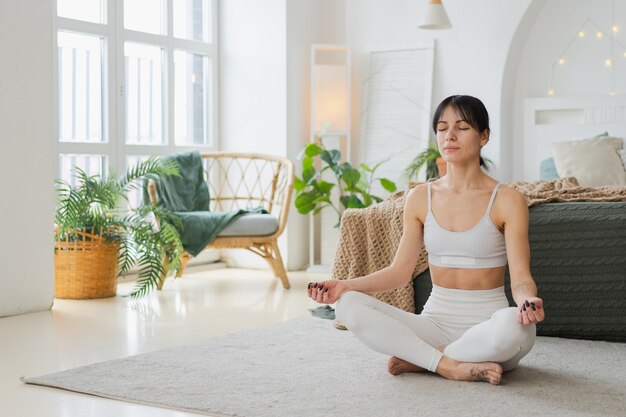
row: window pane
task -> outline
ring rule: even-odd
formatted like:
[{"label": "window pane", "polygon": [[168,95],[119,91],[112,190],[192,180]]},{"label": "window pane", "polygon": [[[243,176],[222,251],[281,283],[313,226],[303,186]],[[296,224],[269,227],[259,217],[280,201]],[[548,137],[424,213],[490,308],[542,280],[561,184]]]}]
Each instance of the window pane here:
[{"label": "window pane", "polygon": [[97,23],[106,23],[106,0],[57,0],[57,12],[58,16],[63,17],[80,20]]},{"label": "window pane", "polygon": [[[140,206],[142,202],[142,189],[141,187],[137,189],[130,190],[128,194],[128,202],[131,208],[135,208]],[[143,155],[139,156],[139,155],[126,156],[126,166],[127,170],[132,167],[133,167],[143,161],[147,160],[150,157]]]},{"label": "window pane", "polygon": [[124,0],[124,27],[127,29],[156,34],[165,34],[164,26],[163,0]]},{"label": "window pane", "polygon": [[163,100],[163,86],[162,73],[163,51],[158,47],[132,43],[125,43],[125,72],[126,122],[126,144],[163,144],[163,113],[164,109]]},{"label": "window pane", "polygon": [[59,32],[58,36],[59,94],[59,140],[70,142],[103,142],[103,103],[102,51],[103,39],[96,36]]},{"label": "window pane", "polygon": [[174,36],[180,38],[207,42],[211,42],[210,23],[211,12],[209,0],[174,0],[173,5],[173,24]]},{"label": "window pane", "polygon": [[61,154],[60,156],[59,175],[60,179],[68,182],[73,186],[77,185],[76,174],[75,168],[79,168],[89,175],[106,175],[108,171],[107,156],[103,155],[75,154]]},{"label": "window pane", "polygon": [[175,120],[174,124],[176,144],[181,145],[197,144],[202,145],[209,144],[210,140],[208,113],[209,115],[210,79],[209,57],[177,50],[174,53],[175,100],[174,105]]}]

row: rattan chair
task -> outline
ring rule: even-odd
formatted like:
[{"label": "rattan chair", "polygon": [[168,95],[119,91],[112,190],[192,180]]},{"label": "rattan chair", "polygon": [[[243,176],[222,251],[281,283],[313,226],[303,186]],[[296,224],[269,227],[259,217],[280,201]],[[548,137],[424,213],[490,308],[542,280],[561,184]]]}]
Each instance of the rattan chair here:
[{"label": "rattan chair", "polygon": [[[233,211],[241,208],[246,209],[262,206],[271,214],[277,218],[278,228],[274,234],[262,236],[218,236],[205,248],[220,249],[240,248],[248,250],[264,258],[268,263],[275,276],[280,279],[284,288],[289,289],[290,285],[276,239],[283,233],[286,226],[291,200],[294,178],[294,163],[288,159],[264,154],[215,152],[201,154],[206,181],[209,186],[211,211]],[[150,182],[148,188],[150,199],[154,204],[158,204],[158,191],[154,182]],[[185,251],[181,267],[177,276],[181,276],[191,255]],[[160,281],[157,289],[161,289],[164,280]]]}]

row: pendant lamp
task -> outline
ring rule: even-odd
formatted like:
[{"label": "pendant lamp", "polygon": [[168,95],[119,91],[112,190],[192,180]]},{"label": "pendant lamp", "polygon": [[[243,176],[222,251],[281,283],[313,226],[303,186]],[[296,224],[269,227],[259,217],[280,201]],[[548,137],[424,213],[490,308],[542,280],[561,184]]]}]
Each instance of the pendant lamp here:
[{"label": "pendant lamp", "polygon": [[436,30],[443,29],[447,29],[451,28],[451,24],[446,12],[444,8],[441,0],[430,0],[427,9],[426,14],[422,22],[418,26],[418,28],[423,29]]}]

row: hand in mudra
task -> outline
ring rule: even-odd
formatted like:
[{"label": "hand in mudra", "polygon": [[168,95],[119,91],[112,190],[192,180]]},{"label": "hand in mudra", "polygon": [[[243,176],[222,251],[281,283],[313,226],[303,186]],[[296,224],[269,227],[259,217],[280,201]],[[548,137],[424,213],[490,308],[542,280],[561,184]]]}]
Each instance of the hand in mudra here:
[{"label": "hand in mudra", "polygon": [[348,290],[347,286],[343,282],[336,280],[330,280],[326,281],[308,283],[308,296],[319,303],[326,304],[331,304],[336,302],[344,292]]},{"label": "hand in mudra", "polygon": [[518,312],[517,321],[518,323],[526,325],[538,323],[545,319],[545,314],[543,306],[543,300],[537,297],[528,297],[522,304],[518,306],[519,311]]}]

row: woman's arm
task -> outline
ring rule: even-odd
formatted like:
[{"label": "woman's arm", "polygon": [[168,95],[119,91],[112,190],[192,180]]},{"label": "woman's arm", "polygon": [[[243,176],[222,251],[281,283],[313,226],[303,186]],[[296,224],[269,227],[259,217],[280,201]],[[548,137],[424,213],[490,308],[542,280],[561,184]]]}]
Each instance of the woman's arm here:
[{"label": "woman's arm", "polygon": [[508,188],[504,194],[503,205],[506,209],[505,214],[505,238],[511,283],[512,296],[520,311],[518,315],[518,321],[526,324],[538,322],[544,320],[543,301],[537,295],[537,287],[530,271],[530,249],[528,237],[529,221],[529,213],[527,204],[522,194],[515,190]]},{"label": "woman's arm", "polygon": [[319,283],[310,283],[308,290],[309,296],[320,303],[334,303],[344,292],[352,290],[367,293],[376,293],[403,287],[410,281],[421,252],[423,243],[423,225],[418,216],[418,205],[424,200],[426,195],[422,185],[409,191],[405,201],[403,217],[403,233],[392,263],[388,266],[380,270],[359,278],[338,281],[332,280]]},{"label": "woman's arm", "polygon": [[423,225],[418,216],[418,206],[420,202],[420,196],[425,194],[417,187],[408,192],[405,202],[403,216],[403,230],[401,239],[393,260],[389,266],[360,278],[352,279],[345,281],[347,289],[367,293],[373,293],[387,291],[403,287],[412,279],[412,275],[420,255],[423,243]]}]

